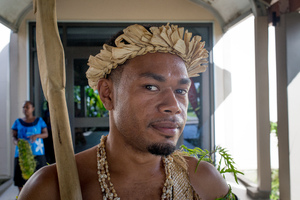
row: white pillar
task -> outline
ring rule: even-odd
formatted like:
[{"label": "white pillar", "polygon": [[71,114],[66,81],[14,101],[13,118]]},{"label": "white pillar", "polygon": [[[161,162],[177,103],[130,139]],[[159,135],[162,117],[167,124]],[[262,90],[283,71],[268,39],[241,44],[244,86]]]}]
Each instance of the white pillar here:
[{"label": "white pillar", "polygon": [[256,16],[255,19],[255,66],[256,88],[256,107],[257,129],[257,165],[258,191],[261,197],[268,197],[271,190],[271,177],[270,154],[270,131],[269,108],[269,92],[268,69],[268,21],[266,16]]},{"label": "white pillar", "polygon": [[286,35],[286,31],[285,16],[282,14],[279,25],[278,23],[275,30],[276,40],[276,59],[277,81],[277,94],[278,130],[278,138],[279,160],[279,170],[280,192],[280,199],[290,200],[290,178],[289,147],[288,124],[288,116],[287,93],[287,56]]}]

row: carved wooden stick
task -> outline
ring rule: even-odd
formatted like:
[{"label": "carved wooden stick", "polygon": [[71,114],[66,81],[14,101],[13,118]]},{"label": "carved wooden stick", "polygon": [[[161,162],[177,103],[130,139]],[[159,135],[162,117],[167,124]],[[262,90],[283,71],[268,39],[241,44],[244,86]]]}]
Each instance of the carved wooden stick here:
[{"label": "carved wooden stick", "polygon": [[34,11],[36,15],[36,33],[37,51],[41,81],[44,94],[49,104],[50,116],[53,138],[58,176],[60,193],[61,200],[81,200],[82,198],[78,174],[74,154],[71,136],[68,113],[66,104],[65,93],[65,64],[64,51],[60,39],[57,26],[56,8],[56,4],[55,0],[34,0],[33,4],[34,6]]}]

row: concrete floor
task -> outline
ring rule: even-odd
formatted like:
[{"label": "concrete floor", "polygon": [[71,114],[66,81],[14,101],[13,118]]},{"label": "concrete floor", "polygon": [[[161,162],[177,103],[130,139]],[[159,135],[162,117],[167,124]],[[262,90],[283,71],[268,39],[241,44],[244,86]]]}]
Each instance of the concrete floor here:
[{"label": "concrete floor", "polygon": [[0,200],[16,200],[16,198],[18,194],[18,188],[15,186],[14,186],[12,181],[10,181],[8,186],[0,196]]}]

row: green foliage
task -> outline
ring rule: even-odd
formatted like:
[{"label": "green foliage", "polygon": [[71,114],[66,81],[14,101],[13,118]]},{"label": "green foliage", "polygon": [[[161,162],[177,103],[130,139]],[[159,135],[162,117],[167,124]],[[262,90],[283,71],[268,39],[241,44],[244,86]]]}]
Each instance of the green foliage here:
[{"label": "green foliage", "polygon": [[90,117],[103,117],[103,116],[107,111],[104,106],[98,94],[96,94],[92,88],[88,87],[85,90],[87,98],[86,100],[87,104],[87,116]]},{"label": "green foliage", "polygon": [[230,186],[229,185],[229,190],[226,196],[221,198],[217,198],[216,200],[236,200],[236,198],[232,192],[232,190]]},{"label": "green foliage", "polygon": [[[87,86],[84,89],[85,94],[86,114],[85,112],[86,116],[84,117],[104,117],[108,112],[105,108],[96,90],[95,92],[91,87]],[[74,102],[78,104],[80,104],[83,100],[81,96],[80,90],[80,86],[74,86]]]},{"label": "green foliage", "polygon": [[[203,150],[198,147],[193,148],[195,149],[190,149],[183,145],[181,147],[184,149],[189,156],[192,156],[198,159],[198,161],[197,168],[201,161],[206,161],[216,166],[217,169],[223,176],[225,179],[225,173],[232,173],[234,176],[236,182],[238,183],[237,174],[243,174],[242,172],[238,171],[234,165],[235,163],[233,159],[226,149],[219,146],[216,147],[214,151]],[[213,157],[217,152],[221,157],[220,161],[216,165]]]},{"label": "green foliage", "polygon": [[270,199],[273,200],[278,200],[279,198],[279,178],[278,169],[274,169],[273,171],[272,169],[272,190],[270,195]]},{"label": "green foliage", "polygon": [[271,133],[275,133],[278,138],[277,124],[277,122],[270,122],[270,131]]},{"label": "green foliage", "polygon": [[[279,198],[279,176],[278,171],[279,173],[278,169],[274,169],[273,171],[272,169],[272,182],[271,186],[272,186],[270,197],[271,200],[278,200]],[[278,128],[277,122],[270,122],[270,131],[271,133],[275,133],[278,139],[278,133],[277,126]]]},{"label": "green foliage", "polygon": [[20,138],[18,142],[19,152],[19,160],[20,166],[22,173],[22,177],[27,181],[34,172],[36,167],[36,162],[32,153],[30,145],[26,140],[21,139]]}]

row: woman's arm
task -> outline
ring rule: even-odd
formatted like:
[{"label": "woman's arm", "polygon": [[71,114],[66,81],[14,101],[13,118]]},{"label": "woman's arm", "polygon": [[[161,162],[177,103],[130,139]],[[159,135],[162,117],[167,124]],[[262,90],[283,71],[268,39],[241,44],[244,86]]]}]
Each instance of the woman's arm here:
[{"label": "woman's arm", "polygon": [[43,139],[48,137],[48,134],[47,127],[46,127],[42,129],[41,134],[37,134],[30,136],[31,143],[32,142],[36,142],[34,141],[38,138],[42,138]]},{"label": "woman's arm", "polygon": [[13,142],[14,145],[18,145],[18,132],[16,130],[12,130],[12,134]]}]

